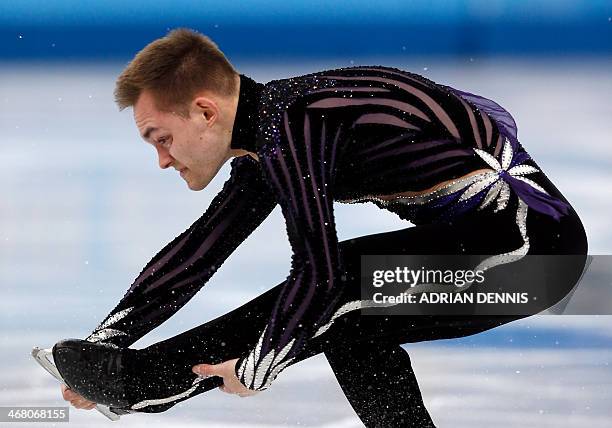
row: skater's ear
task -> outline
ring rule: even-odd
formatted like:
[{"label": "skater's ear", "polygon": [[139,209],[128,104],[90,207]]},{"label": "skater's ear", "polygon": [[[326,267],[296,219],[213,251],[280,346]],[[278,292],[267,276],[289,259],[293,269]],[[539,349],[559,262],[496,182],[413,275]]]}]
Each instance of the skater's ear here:
[{"label": "skater's ear", "polygon": [[197,95],[193,100],[190,107],[191,113],[199,117],[204,120],[207,126],[212,126],[217,119],[219,115],[219,106],[217,102],[212,98],[208,96],[204,95]]}]

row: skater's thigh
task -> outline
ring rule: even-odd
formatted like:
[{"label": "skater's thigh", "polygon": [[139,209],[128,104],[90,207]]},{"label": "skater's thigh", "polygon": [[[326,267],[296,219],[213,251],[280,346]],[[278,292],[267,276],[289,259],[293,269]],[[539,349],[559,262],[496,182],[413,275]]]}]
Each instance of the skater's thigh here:
[{"label": "skater's thigh", "polygon": [[[341,243],[341,252],[350,287],[340,305],[361,301],[361,258],[365,255],[416,255],[429,254],[450,255],[454,254],[485,255],[498,255],[513,251],[521,247],[525,242],[516,221],[516,210],[509,209],[503,213],[470,215],[451,224],[426,225],[356,238]],[[436,315],[391,315],[383,308],[378,315],[362,315],[359,309],[347,312],[337,318],[324,335],[328,342],[361,341],[377,338],[403,343],[449,338],[462,337],[488,330],[531,315],[531,313],[512,315],[495,314],[471,315],[456,313]],[[484,283],[478,284],[479,292],[522,291],[523,283],[552,288],[546,291],[547,296],[556,296],[551,303],[556,303],[573,286],[581,270],[581,261],[576,259],[572,266],[559,266],[557,261],[552,260],[550,266],[533,269],[534,260],[525,258],[517,261],[502,263],[487,272]],[[584,249],[561,243],[564,235],[568,236],[574,228],[571,217],[564,221],[569,227],[529,210],[528,235],[532,240],[531,251],[537,254],[580,254]],[[561,240],[554,241],[558,235]]]},{"label": "skater's thigh", "polygon": [[498,254],[513,250],[523,245],[523,239],[515,223],[513,215],[504,213],[495,215],[489,214],[476,214],[464,217],[452,223],[426,224],[397,230],[358,237],[340,242],[340,251],[345,271],[349,281],[349,285],[345,291],[348,299],[360,298],[361,292],[361,268],[362,256],[375,255],[439,255],[466,254],[477,255]]}]

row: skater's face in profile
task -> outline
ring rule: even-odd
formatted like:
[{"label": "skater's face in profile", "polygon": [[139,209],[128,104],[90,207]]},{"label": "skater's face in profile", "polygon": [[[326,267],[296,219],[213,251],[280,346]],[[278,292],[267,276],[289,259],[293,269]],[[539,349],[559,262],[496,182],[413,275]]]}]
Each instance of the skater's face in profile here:
[{"label": "skater's face in profile", "polygon": [[145,90],[140,95],[134,106],[134,118],[141,137],[156,149],[160,168],[165,169],[172,167],[179,172],[191,190],[201,190],[207,186],[222,166],[231,156],[230,147],[233,116],[230,110],[231,102],[205,94],[198,94],[187,107],[187,114],[182,115],[177,112],[158,110],[152,94]]}]

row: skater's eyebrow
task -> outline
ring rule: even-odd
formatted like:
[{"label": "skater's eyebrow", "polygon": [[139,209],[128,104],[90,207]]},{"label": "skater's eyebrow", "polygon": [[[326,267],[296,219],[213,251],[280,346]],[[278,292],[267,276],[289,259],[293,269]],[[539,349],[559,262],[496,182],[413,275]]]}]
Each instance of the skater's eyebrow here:
[{"label": "skater's eyebrow", "polygon": [[147,141],[151,133],[156,131],[160,128],[154,127],[147,127],[145,131],[142,135],[142,138]]}]

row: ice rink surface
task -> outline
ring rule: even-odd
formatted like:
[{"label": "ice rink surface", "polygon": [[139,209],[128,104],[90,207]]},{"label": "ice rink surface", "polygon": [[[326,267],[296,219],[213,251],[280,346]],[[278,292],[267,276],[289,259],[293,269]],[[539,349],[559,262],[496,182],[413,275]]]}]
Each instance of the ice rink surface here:
[{"label": "ice rink surface", "polygon": [[[154,150],[139,138],[129,110],[119,114],[112,100],[113,83],[123,64],[55,64],[5,64],[0,67],[0,155],[0,281],[3,295],[0,304],[0,406],[62,406],[58,384],[32,361],[29,352],[33,345],[49,346],[63,337],[84,337],[106,316],[152,256],[199,217],[228,176],[227,165],[204,192],[190,192],[175,170],[159,171]],[[536,316],[467,338],[406,345],[428,408],[438,427],[606,427],[612,424],[612,316]],[[518,123],[518,139],[580,214],[589,235],[589,254],[612,254],[612,232],[608,225],[612,207],[612,102],[612,61],[572,58],[565,60],[446,60],[416,59],[405,60],[372,58],[359,64],[380,64],[403,68],[441,83],[491,98],[511,112]],[[269,390],[244,400],[215,390],[179,404],[164,414],[128,415],[121,420],[122,426],[293,427],[362,427],[343,395],[324,357],[318,355],[284,371]],[[135,344],[137,348],[166,338],[221,315],[283,281],[290,269],[290,252],[283,220],[278,207],[254,234],[236,251],[198,295],[167,323]],[[410,225],[370,204],[335,205],[339,239],[405,227]],[[235,64],[240,71],[261,82],[351,64],[329,61],[303,64]],[[109,421],[96,412],[71,409],[71,426],[108,426]]]}]

